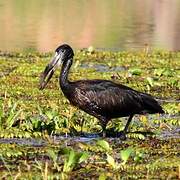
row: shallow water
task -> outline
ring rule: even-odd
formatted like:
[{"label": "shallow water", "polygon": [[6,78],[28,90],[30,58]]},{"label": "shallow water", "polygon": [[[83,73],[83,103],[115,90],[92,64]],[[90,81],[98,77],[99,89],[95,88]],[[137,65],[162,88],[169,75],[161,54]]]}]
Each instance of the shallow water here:
[{"label": "shallow water", "polygon": [[22,139],[18,138],[1,138],[0,140],[0,144],[16,144],[20,145],[24,146],[22,145],[37,147],[45,146],[47,143],[46,141],[40,139],[26,138],[20,138]]},{"label": "shallow water", "polygon": [[66,1],[33,0],[29,1],[25,1],[21,0],[17,1],[9,0],[0,0],[0,10],[1,14],[0,19],[0,50],[17,51],[37,50],[38,51],[53,51],[57,45],[65,42],[70,44],[75,48],[81,48],[88,47],[91,45],[97,48],[115,50],[140,49],[145,47],[145,44],[151,47],[168,49],[169,50],[180,50],[180,10],[179,12],[180,6],[179,0],[168,1],[163,0],[159,1],[155,0],[133,0],[93,1],[85,1],[81,0],[77,1],[70,0]]},{"label": "shallow water", "polygon": [[176,128],[170,131],[168,130],[164,130],[159,137],[161,139],[168,139],[172,138],[176,139],[180,139],[180,128]]},{"label": "shallow water", "polygon": [[84,63],[79,67],[87,69],[88,68],[96,70],[98,72],[115,72],[124,71],[127,69],[125,67],[121,66],[110,67],[106,65],[102,64],[96,64]]},{"label": "shallow water", "polygon": [[[85,143],[90,143],[94,141],[95,140],[101,139],[101,138],[98,134],[88,133],[84,137],[82,136],[73,136],[75,137],[67,136],[51,136],[52,143],[55,144],[59,143],[63,141],[65,143],[69,145],[73,145],[73,144],[78,142]],[[43,139],[25,138],[4,138],[2,139],[0,139],[0,144],[17,144],[23,146],[42,147],[48,145],[48,141],[43,140]],[[160,135],[156,135],[156,138],[160,140],[173,139],[179,139],[180,137],[180,128],[176,128],[170,131],[168,130],[163,130]],[[117,138],[106,138],[110,141],[121,141],[120,139],[116,137]],[[150,133],[147,133],[147,135],[149,134],[150,136]],[[129,140],[131,139],[126,139]],[[133,133],[132,131],[131,133]],[[138,134],[140,134],[139,132]]]}]

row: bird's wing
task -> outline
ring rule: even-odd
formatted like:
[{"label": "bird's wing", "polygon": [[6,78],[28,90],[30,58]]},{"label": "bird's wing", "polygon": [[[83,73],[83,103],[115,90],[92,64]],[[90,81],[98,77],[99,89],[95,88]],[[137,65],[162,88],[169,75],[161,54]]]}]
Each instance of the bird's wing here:
[{"label": "bird's wing", "polygon": [[129,110],[133,109],[133,111],[138,108],[141,104],[141,100],[137,92],[133,90],[132,89],[122,85],[116,84],[110,81],[100,81],[100,82],[84,84],[76,88],[76,97],[80,106],[83,107],[89,108],[94,111],[98,113],[103,113],[101,112],[108,113],[116,113],[117,111],[127,113],[125,112],[129,113]]}]

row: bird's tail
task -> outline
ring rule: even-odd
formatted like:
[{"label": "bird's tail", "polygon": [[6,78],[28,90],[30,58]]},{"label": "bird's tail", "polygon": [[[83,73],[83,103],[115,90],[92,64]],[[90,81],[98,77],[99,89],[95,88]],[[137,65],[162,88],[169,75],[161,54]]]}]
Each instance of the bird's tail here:
[{"label": "bird's tail", "polygon": [[158,102],[158,101],[155,100],[152,96],[148,94],[143,93],[141,94],[143,101],[143,103],[145,108],[148,113],[153,113],[151,114],[156,113],[161,113],[161,114],[165,113],[164,111]]}]

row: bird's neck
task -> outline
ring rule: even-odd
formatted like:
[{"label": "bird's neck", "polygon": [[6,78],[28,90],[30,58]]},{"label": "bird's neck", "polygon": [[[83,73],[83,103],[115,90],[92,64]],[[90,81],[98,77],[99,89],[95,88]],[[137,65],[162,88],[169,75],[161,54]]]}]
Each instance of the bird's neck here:
[{"label": "bird's neck", "polygon": [[70,59],[64,62],[63,63],[61,70],[60,77],[59,78],[60,86],[62,90],[66,90],[69,86],[69,82],[68,78],[69,70],[72,64],[72,59]]}]

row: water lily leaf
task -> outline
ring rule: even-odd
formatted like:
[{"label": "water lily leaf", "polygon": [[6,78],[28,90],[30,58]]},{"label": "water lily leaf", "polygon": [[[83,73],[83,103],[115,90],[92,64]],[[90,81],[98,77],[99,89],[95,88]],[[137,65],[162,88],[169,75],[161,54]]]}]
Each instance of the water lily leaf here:
[{"label": "water lily leaf", "polygon": [[101,173],[98,179],[99,180],[106,180],[107,178],[107,176],[103,173]]},{"label": "water lily leaf", "polygon": [[109,143],[107,141],[103,140],[99,140],[98,142],[97,140],[97,145],[98,145],[104,149],[104,150],[109,151],[111,149]]},{"label": "water lily leaf", "polygon": [[133,75],[140,75],[142,72],[143,71],[139,68],[132,68],[134,69],[129,69],[129,72]]},{"label": "water lily leaf", "polygon": [[122,161],[123,159],[123,164],[125,164],[129,158],[132,152],[133,152],[133,148],[129,147],[131,148],[128,148],[124,150],[121,151],[120,154]]}]

